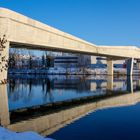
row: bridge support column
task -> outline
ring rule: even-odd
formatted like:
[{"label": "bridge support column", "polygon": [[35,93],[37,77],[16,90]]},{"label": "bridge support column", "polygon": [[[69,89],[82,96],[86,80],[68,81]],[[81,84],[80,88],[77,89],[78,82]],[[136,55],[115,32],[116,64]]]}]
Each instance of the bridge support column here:
[{"label": "bridge support column", "polygon": [[128,92],[133,93],[133,80],[132,76],[127,76],[127,91],[130,91]]},{"label": "bridge support column", "polygon": [[109,75],[108,77],[107,75],[107,90],[112,91],[113,89],[113,76]]},{"label": "bridge support column", "polygon": [[6,40],[5,35],[1,38],[0,36],[0,84],[5,84],[7,81],[7,76],[8,66],[9,52],[9,42]]},{"label": "bridge support column", "polygon": [[10,124],[9,111],[8,103],[7,90],[7,85],[5,84],[1,85],[0,86],[0,123],[2,126],[6,126]]},{"label": "bridge support column", "polygon": [[133,68],[134,58],[131,58],[127,60],[127,75],[131,76],[133,73]]},{"label": "bridge support column", "polygon": [[113,75],[113,60],[107,60],[107,75]]}]

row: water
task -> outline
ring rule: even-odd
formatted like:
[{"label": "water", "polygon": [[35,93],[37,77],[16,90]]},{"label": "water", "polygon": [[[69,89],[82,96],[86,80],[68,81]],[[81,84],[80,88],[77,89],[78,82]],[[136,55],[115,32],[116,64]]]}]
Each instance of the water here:
[{"label": "water", "polygon": [[14,131],[36,131],[44,136],[48,136],[57,140],[73,140],[71,139],[89,140],[93,139],[98,140],[102,140],[106,139],[111,140],[121,140],[123,139],[128,140],[132,139],[139,140],[140,138],[139,134],[140,124],[140,91],[140,82],[139,77],[123,77],[91,76],[62,76],[54,75],[50,76],[42,75],[9,75],[9,81],[7,85],[0,85],[0,92],[4,94],[0,94],[1,103],[0,101],[0,107],[1,112],[0,117],[1,119],[0,124]]},{"label": "water", "polygon": [[83,140],[139,140],[140,138],[139,132],[140,128],[140,104],[138,104],[134,106],[113,108],[111,109],[100,110],[96,112],[94,112],[69,125],[63,128],[51,135],[49,136],[57,140]]},{"label": "water", "polygon": [[[90,96],[96,96],[103,95],[107,93],[107,77],[103,76],[94,77],[88,76],[90,77],[76,76],[33,76],[29,75],[26,79],[24,75],[14,77],[10,76],[9,78],[8,89],[8,95],[9,107],[10,111],[22,108],[30,107],[40,105],[62,101],[78,98]],[[114,84],[113,91],[127,91],[127,81],[126,77],[122,77],[118,78],[114,78]]]}]

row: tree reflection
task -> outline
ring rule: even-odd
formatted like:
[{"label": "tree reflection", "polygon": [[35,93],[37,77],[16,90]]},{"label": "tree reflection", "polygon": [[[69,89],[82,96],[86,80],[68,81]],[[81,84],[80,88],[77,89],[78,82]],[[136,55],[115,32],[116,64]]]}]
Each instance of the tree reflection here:
[{"label": "tree reflection", "polygon": [[[33,75],[24,75],[20,76],[12,75],[14,76],[9,76],[8,91],[9,101],[13,103],[20,103],[24,105],[25,106],[30,105],[43,104],[55,102],[59,100],[67,100],[73,98],[79,98],[85,96],[94,96],[98,95],[98,96],[103,94],[105,95],[109,95],[113,93],[111,92],[118,91],[123,91],[132,92],[133,88],[133,84],[132,82],[137,80],[132,80],[125,78],[114,78],[113,83],[110,83],[110,85],[107,84],[107,77],[102,78],[92,77],[83,77],[79,76],[75,77],[67,76],[57,76]],[[112,90],[108,90],[107,86],[111,86]],[[136,84],[140,82],[135,82]],[[135,86],[134,88],[137,87],[139,86]]]}]

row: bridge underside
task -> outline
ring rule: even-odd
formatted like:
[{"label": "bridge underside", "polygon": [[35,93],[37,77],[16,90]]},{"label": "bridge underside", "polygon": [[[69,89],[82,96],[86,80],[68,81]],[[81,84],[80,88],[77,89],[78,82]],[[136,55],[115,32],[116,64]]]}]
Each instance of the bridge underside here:
[{"label": "bridge underside", "polygon": [[[140,49],[134,46],[99,46],[88,42],[76,37],[49,26],[34,20],[20,14],[7,9],[1,8],[0,9],[0,35],[1,39],[0,50],[0,60],[1,66],[0,71],[1,69],[0,80],[2,84],[5,80],[7,76],[7,69],[5,68],[7,64],[3,62],[8,60],[9,48],[19,46],[17,47],[42,50],[63,51],[64,52],[78,53],[92,55],[99,56],[103,56],[107,57],[108,71],[108,75],[113,75],[113,60],[128,59],[129,58],[132,62],[134,58],[136,59],[140,59]],[[133,66],[130,61],[128,63],[131,68],[126,70],[128,70],[127,74],[130,75],[132,74],[132,68]],[[6,37],[7,43],[2,42],[2,38],[4,34]],[[4,49],[3,46],[7,46]],[[3,61],[3,57],[5,58],[4,61]]]},{"label": "bridge underside", "polygon": [[46,51],[61,52],[67,53],[80,54],[87,55],[96,56],[107,57],[109,61],[110,60],[115,60],[113,61],[118,60],[122,60],[129,59],[128,57],[116,56],[110,55],[112,54],[108,55],[104,54],[99,54],[92,52],[81,52],[80,50],[76,50],[66,49],[66,48],[64,49],[47,46],[42,46],[36,45],[26,44],[20,43],[10,42],[10,48],[14,48],[21,49],[19,48],[23,49],[36,50]]}]

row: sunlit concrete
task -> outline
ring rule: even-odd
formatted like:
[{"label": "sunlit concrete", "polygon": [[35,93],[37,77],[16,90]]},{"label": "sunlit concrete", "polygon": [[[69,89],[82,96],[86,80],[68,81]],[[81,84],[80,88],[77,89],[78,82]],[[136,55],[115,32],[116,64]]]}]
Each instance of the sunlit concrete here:
[{"label": "sunlit concrete", "polygon": [[[61,31],[52,27],[37,21],[20,14],[5,8],[0,8],[0,37],[4,36],[5,34],[8,41],[7,48],[4,53],[8,54],[8,52],[9,47],[14,47],[34,49],[40,49],[56,51],[60,51],[87,54],[99,56],[105,56],[109,58],[111,60],[115,60],[133,58],[140,59],[140,49],[135,46],[101,46],[90,43],[74,36],[67,33]],[[0,79],[6,78],[6,73],[2,73],[1,75],[0,73]],[[111,70],[107,73],[112,75],[112,68],[109,62],[109,66]]]},{"label": "sunlit concrete", "polygon": [[4,85],[0,85],[0,124],[4,126],[6,126],[10,124],[9,113],[8,100],[7,91],[7,87],[5,83]]},{"label": "sunlit concrete", "polygon": [[14,45],[14,43],[18,45],[18,42],[21,47],[25,45],[26,47],[40,49],[51,49],[65,51],[73,52],[77,52],[87,54],[111,56],[115,59],[115,55],[119,60],[119,57],[128,58],[134,57],[136,58],[140,58],[139,52],[140,54],[140,49],[134,46],[101,46],[93,44],[76,37],[66,33],[47,25],[27,17],[15,12],[8,9],[2,8],[0,8],[0,35],[6,34],[9,42]]},{"label": "sunlit concrete", "polygon": [[111,60],[107,60],[107,74],[111,76],[112,74],[113,76],[113,61]]},{"label": "sunlit concrete", "polygon": [[108,90],[112,91],[113,89],[113,76],[109,75],[107,78],[107,90]]}]

